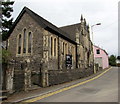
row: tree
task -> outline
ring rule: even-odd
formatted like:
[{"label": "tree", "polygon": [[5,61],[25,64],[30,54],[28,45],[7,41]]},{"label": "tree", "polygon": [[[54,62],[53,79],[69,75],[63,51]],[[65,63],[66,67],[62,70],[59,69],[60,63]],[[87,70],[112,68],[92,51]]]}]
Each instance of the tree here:
[{"label": "tree", "polygon": [[4,41],[8,38],[8,34],[7,34],[13,23],[13,18],[11,18],[12,14],[11,16],[11,12],[13,12],[13,7],[12,6],[14,3],[14,1],[12,1],[6,0],[8,1],[4,1],[0,4],[3,4],[1,5],[2,11],[2,18],[1,23],[2,21],[2,28],[1,26],[2,32],[2,40]]},{"label": "tree", "polygon": [[9,63],[8,62],[11,58],[11,54],[8,50],[4,49],[0,50],[0,55],[2,55],[2,60],[0,60],[0,63],[5,64]]},{"label": "tree", "polygon": [[116,56],[112,55],[109,57],[109,65],[114,66],[116,66]]}]

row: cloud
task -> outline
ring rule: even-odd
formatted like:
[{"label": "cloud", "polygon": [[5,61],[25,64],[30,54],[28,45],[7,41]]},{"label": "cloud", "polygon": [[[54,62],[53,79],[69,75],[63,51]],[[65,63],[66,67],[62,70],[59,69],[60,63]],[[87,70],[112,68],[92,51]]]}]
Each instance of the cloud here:
[{"label": "cloud", "polygon": [[[118,50],[117,45],[118,47],[118,27],[117,23],[118,17],[118,0],[31,0],[23,2],[25,1],[23,0],[16,0],[15,4],[14,5],[14,12],[13,14],[15,18],[25,5],[41,16],[54,24],[58,27],[81,22],[80,21],[80,15],[83,14],[90,26],[99,22],[101,23],[101,26],[95,26],[94,29],[94,41],[97,46],[97,44],[103,47],[104,45],[104,47],[109,54],[115,54],[117,55]],[[114,46],[114,50],[113,48]]]}]

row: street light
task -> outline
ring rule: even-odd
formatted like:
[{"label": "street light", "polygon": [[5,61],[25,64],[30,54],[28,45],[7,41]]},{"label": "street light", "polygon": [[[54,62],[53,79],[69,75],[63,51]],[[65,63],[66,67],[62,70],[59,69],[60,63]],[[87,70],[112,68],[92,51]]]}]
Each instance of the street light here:
[{"label": "street light", "polygon": [[[98,24],[95,24],[91,26],[92,38],[92,43],[93,41],[93,27],[97,25],[101,25],[101,23],[96,23]],[[94,59],[93,61],[94,69],[94,73],[96,73],[95,65],[94,64]],[[93,52],[94,54],[94,50],[93,48]],[[94,46],[94,43],[93,44]]]},{"label": "street light", "polygon": [[[96,23],[98,24],[95,24],[91,26],[92,38],[92,43],[93,41],[93,27],[97,25],[101,25],[101,23]],[[93,42],[93,44],[94,44],[94,43]]]},{"label": "street light", "polygon": [[101,25],[101,23],[98,23],[91,26],[92,27],[96,25]]}]

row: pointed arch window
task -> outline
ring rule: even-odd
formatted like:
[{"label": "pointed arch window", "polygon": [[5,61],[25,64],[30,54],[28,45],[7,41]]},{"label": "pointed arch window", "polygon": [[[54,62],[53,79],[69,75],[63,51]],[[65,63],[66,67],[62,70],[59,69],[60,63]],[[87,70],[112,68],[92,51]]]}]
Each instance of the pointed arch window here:
[{"label": "pointed arch window", "polygon": [[32,35],[30,31],[28,34],[28,53],[31,53],[32,47]]},{"label": "pointed arch window", "polygon": [[23,38],[23,53],[26,53],[26,37],[27,39],[26,33],[26,29],[24,29]]},{"label": "pointed arch window", "polygon": [[64,56],[64,50],[65,52],[64,47],[65,49],[64,45],[64,41],[62,45],[63,49],[62,47],[63,50],[62,51]]},{"label": "pointed arch window", "polygon": [[22,41],[21,33],[18,38],[18,54],[21,54],[21,39]]},{"label": "pointed arch window", "polygon": [[73,61],[74,59],[75,61],[75,47],[72,46],[71,50],[72,50]]},{"label": "pointed arch window", "polygon": [[68,54],[68,46],[66,42],[65,47],[65,55]]},{"label": "pointed arch window", "polygon": [[53,38],[51,36],[51,56],[53,56]]},{"label": "pointed arch window", "polygon": [[57,41],[55,37],[54,42],[54,56],[57,56]]}]

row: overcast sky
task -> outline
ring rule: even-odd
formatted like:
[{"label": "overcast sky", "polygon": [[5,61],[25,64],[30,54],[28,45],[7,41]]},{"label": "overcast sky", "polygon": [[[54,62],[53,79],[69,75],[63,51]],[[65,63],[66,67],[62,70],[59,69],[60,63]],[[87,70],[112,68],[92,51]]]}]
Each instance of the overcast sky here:
[{"label": "overcast sky", "polygon": [[86,18],[87,23],[91,26],[97,23],[101,23],[101,25],[93,27],[94,42],[95,44],[96,45],[104,49],[108,52],[109,55],[114,54],[114,55],[118,55],[118,1],[120,0],[29,0],[25,2],[25,0],[15,0],[15,2],[13,6],[14,11],[13,14],[14,19],[15,19],[23,8],[25,6],[29,8],[35,12],[39,15],[46,19],[50,22],[59,27],[67,25],[75,24],[80,22],[80,17],[82,13],[83,15],[83,17]]}]

